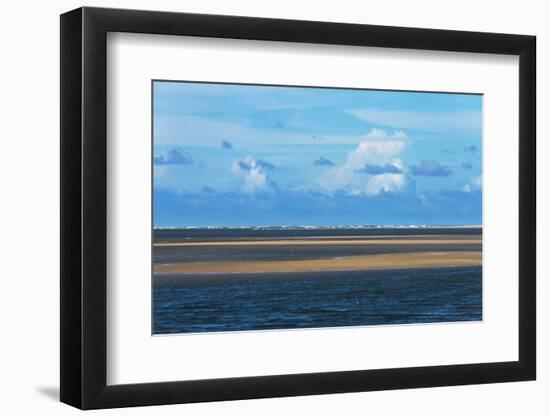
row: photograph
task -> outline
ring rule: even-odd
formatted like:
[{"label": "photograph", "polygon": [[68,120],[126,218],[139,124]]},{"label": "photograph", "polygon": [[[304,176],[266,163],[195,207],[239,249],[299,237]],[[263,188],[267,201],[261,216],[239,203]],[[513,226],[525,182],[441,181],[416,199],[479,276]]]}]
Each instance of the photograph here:
[{"label": "photograph", "polygon": [[215,332],[275,330],[465,322],[483,320],[482,213],[483,94],[463,92],[433,92],[202,82],[178,80],[152,80],[152,278],[152,335]]},{"label": "photograph", "polygon": [[[39,78],[26,76],[45,110],[29,113],[29,95],[21,94],[22,81],[7,84],[17,92],[9,107],[22,111],[13,128],[26,138],[6,140],[22,150],[6,153],[11,178],[19,179],[22,165],[29,180],[3,205],[22,213],[24,217],[5,216],[14,230],[5,232],[15,252],[6,281],[20,286],[8,296],[8,311],[17,314],[4,333],[14,336],[15,358],[23,345],[42,347],[29,368],[16,359],[8,373],[11,410],[64,407],[65,414],[129,407],[140,415],[205,411],[209,415],[244,415],[273,414],[332,414],[350,409],[390,415],[420,413],[428,417],[449,409],[457,415],[498,414],[540,415],[548,387],[541,383],[537,345],[548,336],[537,318],[549,303],[538,303],[537,274],[541,267],[540,224],[541,182],[538,122],[540,39],[550,32],[542,15],[523,5],[494,13],[495,5],[431,14],[400,0],[407,13],[395,14],[396,5],[311,7],[288,1],[289,12],[229,4],[153,10],[145,3],[131,8],[63,5],[55,31],[46,4],[31,22],[41,30],[21,33],[28,46],[12,41],[17,71],[25,75],[43,61]],[[32,247],[30,237],[44,241],[33,254],[29,279],[23,276]],[[59,130],[59,147],[44,139],[48,126]],[[45,279],[48,262],[52,266],[57,284]],[[34,388],[32,395],[12,388],[13,383]],[[51,236],[60,238],[57,255]],[[52,197],[49,213],[43,202]],[[57,62],[47,66],[46,54]],[[47,168],[58,173],[49,179]]]}]

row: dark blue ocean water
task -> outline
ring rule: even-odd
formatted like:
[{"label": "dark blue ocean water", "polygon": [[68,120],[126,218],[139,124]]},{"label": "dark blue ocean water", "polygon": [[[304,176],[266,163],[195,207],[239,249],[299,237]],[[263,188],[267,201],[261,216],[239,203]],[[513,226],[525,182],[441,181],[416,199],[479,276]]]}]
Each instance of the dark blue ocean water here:
[{"label": "dark blue ocean water", "polygon": [[423,235],[429,236],[438,235],[481,235],[482,231],[481,227],[461,228],[440,226],[440,227],[348,227],[321,228],[287,227],[235,228],[208,228],[170,229],[154,229],[154,239],[157,240],[191,239],[201,239],[199,238],[209,239],[213,238],[217,240],[225,238],[265,237],[274,238],[302,237],[323,235],[324,236],[373,236],[377,235],[390,236]]},{"label": "dark blue ocean water", "polygon": [[154,277],[154,334],[198,332],[304,328],[465,321],[482,320],[482,271],[480,266],[382,271],[350,271],[238,274],[158,275]]}]

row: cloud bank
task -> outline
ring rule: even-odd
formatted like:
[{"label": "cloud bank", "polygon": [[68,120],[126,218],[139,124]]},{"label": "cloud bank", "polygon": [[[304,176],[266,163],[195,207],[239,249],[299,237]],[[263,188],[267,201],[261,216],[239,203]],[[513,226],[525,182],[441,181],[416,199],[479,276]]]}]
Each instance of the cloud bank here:
[{"label": "cloud bank", "polygon": [[155,189],[154,204],[155,226],[206,226],[313,225],[390,225],[431,224],[440,225],[481,224],[481,191],[446,191],[427,193],[420,198],[414,194],[396,193],[380,193],[375,196],[353,195],[343,192],[336,192],[330,195],[321,192],[309,190],[279,190],[268,193],[256,194],[245,194],[230,192],[180,194],[164,189]]}]

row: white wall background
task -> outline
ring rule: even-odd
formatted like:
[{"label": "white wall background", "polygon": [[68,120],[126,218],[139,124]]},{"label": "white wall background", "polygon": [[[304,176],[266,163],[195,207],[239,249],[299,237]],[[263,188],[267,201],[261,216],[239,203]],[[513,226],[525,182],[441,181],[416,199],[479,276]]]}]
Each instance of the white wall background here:
[{"label": "white wall background", "polygon": [[[0,162],[2,198],[0,206],[2,267],[0,299],[0,321],[2,332],[0,347],[0,409],[3,415],[76,415],[76,410],[57,402],[58,391],[59,227],[59,14],[82,5],[79,1],[61,0],[56,2],[10,2],[3,5],[0,26],[1,64],[0,113],[2,117]],[[538,381],[534,382],[290,398],[98,411],[95,415],[165,416],[186,414],[195,416],[318,415],[409,415],[416,416],[514,415],[545,416],[550,412],[550,363],[548,359],[550,331],[545,319],[550,315],[549,286],[550,263],[545,255],[550,249],[550,223],[542,218],[541,213],[550,210],[550,192],[542,189],[550,178],[550,168],[542,165],[550,155],[550,148],[543,142],[550,128],[543,116],[550,88],[543,72],[549,73],[550,34],[544,2],[533,0],[511,2],[464,0],[457,2],[430,0],[373,2],[340,0],[331,2],[286,0],[266,2],[250,0],[189,0],[185,2],[159,0],[87,1],[88,6],[116,7],[349,22],[388,25],[532,34],[538,36],[538,76],[539,202],[539,260],[538,310],[539,352]]]}]

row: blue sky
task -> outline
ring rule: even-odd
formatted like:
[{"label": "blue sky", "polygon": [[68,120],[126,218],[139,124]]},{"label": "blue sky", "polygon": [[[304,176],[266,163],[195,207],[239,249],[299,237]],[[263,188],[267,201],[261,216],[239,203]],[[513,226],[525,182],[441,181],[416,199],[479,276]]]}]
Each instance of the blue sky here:
[{"label": "blue sky", "polygon": [[481,224],[482,144],[482,96],[478,95],[263,86],[155,81],[153,107],[154,227],[305,225],[332,226],[336,225]]}]

